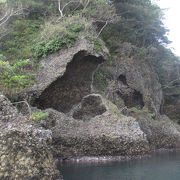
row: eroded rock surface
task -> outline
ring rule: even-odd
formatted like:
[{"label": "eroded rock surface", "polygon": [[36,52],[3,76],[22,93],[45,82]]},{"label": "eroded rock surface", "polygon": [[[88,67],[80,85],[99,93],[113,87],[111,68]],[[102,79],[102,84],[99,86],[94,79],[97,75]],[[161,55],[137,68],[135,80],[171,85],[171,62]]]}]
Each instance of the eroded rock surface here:
[{"label": "eroded rock surface", "polygon": [[33,179],[38,180],[42,179],[45,180],[54,180],[61,179],[59,173],[56,169],[54,162],[53,156],[49,149],[47,144],[52,140],[51,132],[50,130],[46,130],[42,128],[35,128],[27,118],[18,113],[17,109],[2,95],[0,95],[0,179],[16,180],[23,179]]},{"label": "eroded rock surface", "polygon": [[[82,113],[81,119],[75,119],[70,115],[63,114],[51,109],[47,110],[52,118],[52,115],[56,120],[56,125],[51,129],[53,133],[53,144],[56,157],[69,157],[86,156],[109,155],[128,155],[143,154],[149,150],[148,142],[145,134],[141,130],[138,123],[135,118],[122,116],[119,112],[116,106],[110,102],[104,99],[100,95],[94,94],[87,96],[82,100],[81,108],[82,106],[84,110],[80,109]],[[103,111],[97,111],[102,113],[96,113],[96,107],[98,109],[99,107],[103,107]],[[91,101],[86,102],[89,99],[93,100],[93,104]],[[90,110],[94,109],[94,115]],[[85,103],[88,103],[87,110],[86,107]],[[105,108],[107,110],[104,112]],[[74,112],[77,113],[77,111]]]},{"label": "eroded rock surface", "polygon": [[83,97],[87,95],[91,92],[91,88],[93,73],[96,69],[99,64],[103,62],[103,61],[102,57],[97,57],[89,55],[86,56],[83,52],[78,52],[74,57],[72,61],[67,65],[67,69],[62,77],[60,77],[44,90],[40,96],[36,99],[33,105],[36,106],[41,109],[52,108],[62,112],[69,112],[74,105],[80,102]]},{"label": "eroded rock surface", "polygon": [[160,115],[158,118],[158,120],[154,120],[151,116],[151,114],[147,112],[134,112],[130,110],[129,109],[130,113],[128,114],[135,118],[138,122],[142,131],[145,133],[151,149],[154,150],[163,148],[170,149],[175,148],[179,148],[180,146],[180,132],[177,127],[177,125],[172,122],[166,115]]},{"label": "eroded rock surface", "polygon": [[92,118],[98,115],[100,115],[107,111],[106,107],[103,103],[102,97],[100,95],[96,94],[90,94],[92,95],[85,96],[82,100],[81,104],[79,106],[73,113],[73,118],[76,119],[87,120]]},{"label": "eroded rock surface", "polygon": [[[180,92],[171,92],[173,93],[167,94],[169,93],[165,93],[165,99],[164,106],[163,110],[166,115],[174,121],[175,121],[180,124]],[[177,90],[179,91],[179,89]],[[179,83],[180,85],[180,82]],[[179,85],[178,86],[179,88]]]},{"label": "eroded rock surface", "polygon": [[[101,66],[96,74],[96,77],[94,83],[95,89],[101,91],[105,94],[105,96],[118,106],[121,109],[124,105],[130,108],[135,107],[138,109],[146,108],[158,114],[160,113],[160,108],[162,104],[163,97],[162,95],[161,86],[159,83],[158,78],[152,67],[148,63],[144,62],[139,64],[132,59],[118,59],[118,58],[111,63],[112,64],[105,63]],[[103,78],[99,79],[98,77],[100,73]]]},{"label": "eroded rock surface", "polygon": [[[64,51],[56,53],[41,61],[44,69],[40,70],[37,77],[37,83],[24,94],[20,97],[26,98],[36,111],[44,110],[49,113],[49,118],[36,123],[38,127],[42,127],[52,132],[52,152],[55,157],[66,158],[84,156],[111,155],[133,155],[142,154],[158,148],[172,148],[179,147],[179,142],[180,136],[178,128],[165,116],[161,115],[163,100],[162,92],[158,77],[149,63],[137,61],[131,57],[131,52],[124,53],[119,52],[121,56],[111,62],[105,60],[105,52],[98,54],[93,51],[93,46],[85,41],[79,41],[83,43]],[[124,48],[128,51],[132,51],[132,48]],[[132,108],[134,113],[131,112]]]}]

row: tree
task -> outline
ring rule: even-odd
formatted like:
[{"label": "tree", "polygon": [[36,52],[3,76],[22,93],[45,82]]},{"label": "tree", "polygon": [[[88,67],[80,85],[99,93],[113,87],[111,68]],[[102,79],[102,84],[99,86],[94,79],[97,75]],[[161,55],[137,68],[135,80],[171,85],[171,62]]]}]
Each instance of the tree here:
[{"label": "tree", "polygon": [[23,13],[23,8],[16,3],[14,4],[16,5],[11,6],[8,1],[3,1],[5,2],[1,2],[0,5],[0,38],[8,33],[7,28],[6,30],[6,26],[11,17],[14,16],[19,15]]},{"label": "tree", "polygon": [[116,26],[116,28],[119,33],[119,37],[121,37],[121,40],[130,42],[135,45],[140,47],[144,46],[148,47],[150,44],[156,46],[160,43],[165,44],[169,43],[169,41],[166,35],[168,31],[164,26],[162,22],[163,14],[160,8],[154,4],[152,4],[150,0],[114,0],[114,6],[115,4],[117,14],[121,16],[121,22],[119,22]]}]

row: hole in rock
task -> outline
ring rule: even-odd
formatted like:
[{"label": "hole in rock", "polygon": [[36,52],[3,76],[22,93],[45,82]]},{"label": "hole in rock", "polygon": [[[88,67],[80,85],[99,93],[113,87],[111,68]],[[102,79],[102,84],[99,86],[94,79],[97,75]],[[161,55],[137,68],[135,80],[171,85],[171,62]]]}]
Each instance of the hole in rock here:
[{"label": "hole in rock", "polygon": [[139,109],[142,109],[144,107],[143,96],[140,92],[135,90],[135,89],[130,88],[128,84],[127,83],[126,76],[122,75],[121,74],[118,78],[118,82],[119,80],[123,85],[124,86],[120,85],[119,89],[116,93],[123,99],[125,106],[129,107],[127,108],[135,107]]},{"label": "hole in rock", "polygon": [[118,79],[119,80],[125,85],[127,85],[126,77],[124,75],[120,75]]},{"label": "hole in rock", "polygon": [[96,69],[99,64],[103,62],[103,58],[90,55],[85,56],[85,52],[81,51],[74,56],[73,60],[69,63],[68,64],[66,68],[66,71],[63,76],[59,78],[43,91],[41,95],[35,100],[34,105],[35,106],[41,109],[52,108],[65,113],[69,112],[74,105],[80,102],[83,97],[89,94],[90,94],[91,90],[92,79],[93,73]]},{"label": "hole in rock", "polygon": [[144,106],[143,97],[141,93],[135,90],[131,90],[133,91],[129,93],[128,94],[119,92],[118,90],[117,94],[123,99],[125,106],[127,106],[129,108],[136,107],[138,109],[142,109]]}]

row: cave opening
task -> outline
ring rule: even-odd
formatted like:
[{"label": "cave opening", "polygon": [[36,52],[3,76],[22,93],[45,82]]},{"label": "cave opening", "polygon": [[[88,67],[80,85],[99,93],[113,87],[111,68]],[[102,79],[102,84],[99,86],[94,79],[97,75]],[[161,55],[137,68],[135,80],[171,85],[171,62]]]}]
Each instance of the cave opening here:
[{"label": "cave opening", "polygon": [[143,97],[141,93],[135,90],[134,89],[131,93],[125,94],[122,93],[118,91],[117,94],[123,99],[125,106],[127,106],[129,108],[136,107],[138,109],[142,109],[144,106]]},{"label": "cave opening", "polygon": [[91,93],[91,86],[94,72],[98,66],[100,64],[104,61],[102,57],[98,57],[91,55],[86,55],[84,51],[81,51],[75,55],[72,60],[67,66],[64,75],[53,82],[48,86],[34,102],[33,105],[40,109],[43,109],[52,108],[61,112],[68,113],[73,107],[73,106],[77,104],[81,101],[83,97]]},{"label": "cave opening", "polygon": [[119,90],[116,91],[116,92],[120,98],[122,98],[124,102],[125,106],[127,106],[129,108],[136,107],[138,109],[142,109],[144,106],[143,95],[138,91],[134,89],[130,88],[127,82],[126,77],[125,75],[120,75],[117,80],[118,80],[119,84]]},{"label": "cave opening", "polygon": [[119,82],[120,81],[125,85],[127,85],[126,77],[124,75],[120,75],[118,78]]}]

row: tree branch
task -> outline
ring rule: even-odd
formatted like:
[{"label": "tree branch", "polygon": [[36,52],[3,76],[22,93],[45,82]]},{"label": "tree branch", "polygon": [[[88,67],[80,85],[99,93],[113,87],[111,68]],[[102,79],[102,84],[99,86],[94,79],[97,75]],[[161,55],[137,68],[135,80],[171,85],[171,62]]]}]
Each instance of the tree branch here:
[{"label": "tree branch", "polygon": [[30,106],[26,100],[23,101],[22,101],[11,103],[14,104],[18,104],[25,103],[27,105],[29,114],[31,117],[32,113]]},{"label": "tree branch", "polygon": [[97,38],[98,38],[106,26],[107,26],[108,22],[107,20],[106,22],[99,32],[97,36]]},{"label": "tree branch", "polygon": [[89,4],[90,0],[88,0],[88,1],[84,7],[85,10]]},{"label": "tree branch", "polygon": [[0,20],[0,26],[2,26],[4,24],[9,20],[11,16],[13,16],[18,15],[23,13],[21,12],[25,9],[23,8],[21,9],[19,9],[15,11],[12,9],[7,10],[5,14]]},{"label": "tree branch", "polygon": [[67,3],[66,3],[62,9],[62,13],[63,11],[65,8],[65,7],[74,2],[76,2],[82,4],[80,2],[76,1],[71,1]]},{"label": "tree branch", "polygon": [[175,82],[179,80],[180,80],[180,78],[176,79],[170,82],[166,85],[161,87],[163,89],[170,88],[170,85]]},{"label": "tree branch", "polygon": [[63,13],[61,9],[61,0],[58,0],[58,7],[61,17],[63,17]]}]

